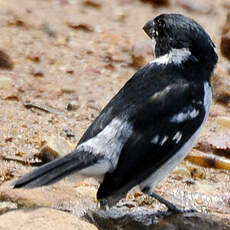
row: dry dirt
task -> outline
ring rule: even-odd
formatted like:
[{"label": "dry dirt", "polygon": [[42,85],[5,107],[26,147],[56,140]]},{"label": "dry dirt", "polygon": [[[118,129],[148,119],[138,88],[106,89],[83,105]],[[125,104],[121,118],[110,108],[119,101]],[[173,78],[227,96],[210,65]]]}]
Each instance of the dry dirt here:
[{"label": "dry dirt", "polygon": [[[154,1],[128,0],[117,0],[111,1],[99,0],[0,0],[0,50],[8,54],[12,64],[0,70],[0,202],[10,201],[20,207],[45,206],[69,211],[78,216],[89,207],[95,207],[95,196],[97,184],[93,181],[76,185],[74,179],[67,179],[49,188],[25,191],[12,191],[9,185],[15,178],[26,173],[41,163],[41,159],[37,157],[42,143],[50,136],[64,140],[73,148],[87,128],[101,110],[138,68],[153,58],[149,40],[142,30],[143,25],[151,18],[161,13],[170,12],[178,12],[194,18],[207,30],[215,43],[218,51],[223,28],[230,6],[227,0],[184,1],[180,0],[169,1],[169,5],[163,6],[153,4]],[[186,160],[165,180],[158,186],[157,191],[166,198],[185,207],[195,208],[203,212],[215,214],[230,219],[230,131],[229,127],[230,107],[229,99],[230,93],[230,63],[220,54],[220,59],[214,76],[215,98],[208,121],[190,157]],[[133,199],[141,206],[146,206],[156,209],[165,208],[155,201],[150,201],[136,191],[128,195],[128,199]],[[191,163],[191,161],[204,166],[207,161],[212,163],[211,168],[204,168]],[[76,200],[81,202],[81,211],[77,211]],[[9,208],[3,208],[3,213],[13,208],[9,204]]]}]

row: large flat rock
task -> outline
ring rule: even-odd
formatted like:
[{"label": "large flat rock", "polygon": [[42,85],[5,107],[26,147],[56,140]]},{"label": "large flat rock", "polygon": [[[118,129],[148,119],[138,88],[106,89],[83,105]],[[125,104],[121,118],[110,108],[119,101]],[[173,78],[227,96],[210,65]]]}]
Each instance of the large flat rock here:
[{"label": "large flat rock", "polygon": [[97,230],[97,228],[91,224],[83,221],[68,213],[62,211],[46,208],[39,208],[37,209],[23,209],[9,212],[5,214],[0,216],[0,230],[4,229],[5,230],[35,230],[39,229],[46,230],[61,230],[65,229],[66,230]]}]

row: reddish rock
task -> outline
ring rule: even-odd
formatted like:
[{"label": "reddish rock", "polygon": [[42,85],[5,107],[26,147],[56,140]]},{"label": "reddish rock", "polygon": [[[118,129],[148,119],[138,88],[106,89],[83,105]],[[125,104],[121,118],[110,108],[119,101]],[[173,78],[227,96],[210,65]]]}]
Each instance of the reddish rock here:
[{"label": "reddish rock", "polygon": [[223,29],[221,41],[220,46],[221,51],[223,55],[224,56],[228,59],[230,60],[230,12],[228,12],[226,21]]}]

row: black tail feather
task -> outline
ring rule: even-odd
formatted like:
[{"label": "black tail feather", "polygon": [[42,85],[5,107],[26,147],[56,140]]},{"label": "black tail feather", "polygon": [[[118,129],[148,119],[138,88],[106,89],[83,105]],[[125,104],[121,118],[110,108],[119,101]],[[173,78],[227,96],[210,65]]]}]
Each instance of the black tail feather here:
[{"label": "black tail feather", "polygon": [[34,170],[18,179],[14,184],[14,188],[23,188],[21,187],[30,188],[34,188],[36,187],[48,185],[56,182],[66,176],[85,168],[90,166],[98,161],[100,157],[99,155],[94,155],[87,152],[78,151],[76,148],[75,150],[64,157],[60,158],[59,158],[44,165]]}]

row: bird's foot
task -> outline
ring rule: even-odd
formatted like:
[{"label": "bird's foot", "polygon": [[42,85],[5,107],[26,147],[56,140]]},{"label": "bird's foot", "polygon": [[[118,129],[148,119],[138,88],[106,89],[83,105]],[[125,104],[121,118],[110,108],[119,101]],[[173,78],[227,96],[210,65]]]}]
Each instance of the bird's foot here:
[{"label": "bird's foot", "polygon": [[173,213],[176,214],[181,214],[192,213],[199,212],[197,210],[193,209],[186,209],[180,208],[174,205],[173,206],[175,207],[171,207],[169,208],[168,206],[168,211]]},{"label": "bird's foot", "polygon": [[176,214],[181,214],[193,212],[197,212],[197,210],[193,209],[186,209],[180,208],[168,201],[162,197],[155,193],[151,193],[150,196],[156,199],[161,203],[165,205],[168,209],[168,211]]}]

